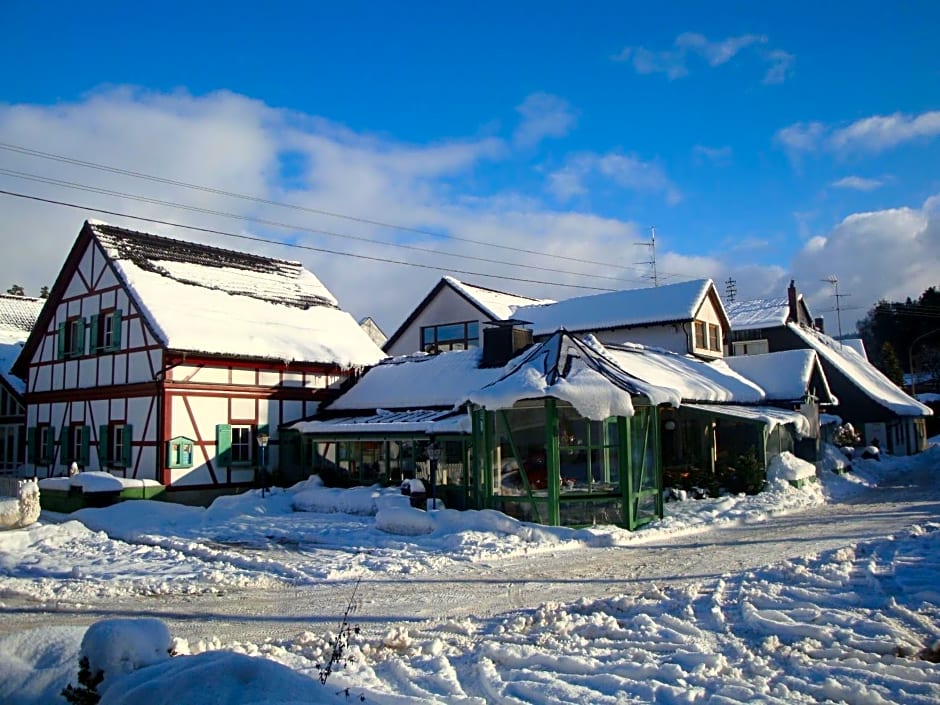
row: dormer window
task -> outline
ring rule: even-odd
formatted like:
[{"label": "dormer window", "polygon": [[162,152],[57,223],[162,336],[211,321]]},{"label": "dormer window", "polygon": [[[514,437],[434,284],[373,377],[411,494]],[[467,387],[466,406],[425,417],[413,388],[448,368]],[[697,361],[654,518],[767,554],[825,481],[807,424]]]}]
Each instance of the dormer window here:
[{"label": "dormer window", "polygon": [[722,344],[719,326],[710,323],[708,327],[709,335],[709,349],[716,352],[722,352]]},{"label": "dormer window", "polygon": [[454,350],[463,350],[479,347],[479,325],[477,321],[464,322],[422,327],[421,332],[421,351],[433,353]]}]

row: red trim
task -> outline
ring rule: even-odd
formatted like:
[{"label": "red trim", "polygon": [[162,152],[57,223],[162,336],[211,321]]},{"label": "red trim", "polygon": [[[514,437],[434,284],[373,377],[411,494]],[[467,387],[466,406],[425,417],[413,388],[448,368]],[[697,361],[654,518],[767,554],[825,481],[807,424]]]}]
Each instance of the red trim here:
[{"label": "red trim", "polygon": [[279,372],[304,373],[340,376],[349,376],[353,374],[352,370],[334,364],[324,363],[290,362],[260,359],[250,359],[222,356],[216,357],[201,355],[183,354],[177,351],[168,351],[166,357],[167,366],[180,364],[222,369],[253,369],[257,372],[275,371]]},{"label": "red trim", "polygon": [[109,400],[122,397],[135,398],[155,395],[158,391],[158,386],[151,382],[128,385],[114,385],[110,387],[67,389],[43,392],[28,392],[25,396],[26,403],[30,405],[47,403],[84,401]]}]

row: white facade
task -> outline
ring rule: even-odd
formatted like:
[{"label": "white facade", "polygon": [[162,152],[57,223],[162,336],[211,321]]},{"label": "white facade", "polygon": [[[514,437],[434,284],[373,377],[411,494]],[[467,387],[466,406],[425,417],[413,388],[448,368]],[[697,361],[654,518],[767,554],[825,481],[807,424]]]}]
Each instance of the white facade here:
[{"label": "white facade", "polygon": [[479,340],[482,340],[482,324],[491,320],[469,301],[451,288],[445,286],[421,309],[407,327],[398,333],[398,337],[385,351],[392,356],[411,354],[422,350],[422,329],[426,327],[462,323],[471,323],[477,325]]}]

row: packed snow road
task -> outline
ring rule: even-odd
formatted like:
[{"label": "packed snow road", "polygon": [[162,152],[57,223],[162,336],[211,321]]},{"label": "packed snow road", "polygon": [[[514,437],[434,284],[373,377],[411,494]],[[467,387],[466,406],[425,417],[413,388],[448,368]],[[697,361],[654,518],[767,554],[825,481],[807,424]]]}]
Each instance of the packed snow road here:
[{"label": "packed snow road", "polygon": [[[367,634],[380,635],[407,624],[413,631],[449,619],[486,618],[555,601],[563,603],[621,595],[637,595],[651,588],[689,584],[731,573],[741,573],[784,559],[805,556],[902,531],[913,525],[940,521],[940,490],[935,463],[924,463],[901,476],[839,501],[785,514],[763,513],[733,524],[717,524],[708,530],[667,535],[655,530],[625,546],[569,546],[477,562],[437,562],[435,568],[412,572],[373,571],[362,573],[361,584],[347,575],[286,586],[284,580],[222,580],[216,589],[201,584],[191,591],[178,588],[150,595],[134,590],[101,591],[100,597],[85,592],[72,599],[63,587],[64,598],[38,601],[18,590],[1,593],[0,634],[52,625],[87,625],[103,617],[153,615],[167,621],[175,637],[228,643],[289,639],[302,632],[335,630],[356,588],[357,597],[350,619]],[[229,548],[225,556],[244,555],[246,565],[291,554],[296,561],[297,550],[273,544],[267,548]],[[168,571],[172,561],[151,563],[153,572]],[[76,570],[76,580],[89,569]],[[136,570],[147,572],[146,562]]]}]

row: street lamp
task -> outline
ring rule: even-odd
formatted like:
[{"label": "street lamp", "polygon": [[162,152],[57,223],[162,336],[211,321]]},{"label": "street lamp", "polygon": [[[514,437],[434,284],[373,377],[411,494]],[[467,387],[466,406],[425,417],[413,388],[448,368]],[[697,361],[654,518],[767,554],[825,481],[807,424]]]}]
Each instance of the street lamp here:
[{"label": "street lamp", "polygon": [[441,457],[442,449],[437,443],[433,441],[427,446],[426,453],[429,460],[430,468],[430,487],[431,505],[432,509],[436,509],[436,481],[438,461]]},{"label": "street lamp", "polygon": [[264,432],[260,432],[255,436],[259,447],[259,452],[262,498],[265,497],[267,481],[267,473],[265,453],[269,439],[269,435]]},{"label": "street lamp", "polygon": [[916,377],[913,362],[913,350],[915,346],[919,341],[936,333],[940,332],[940,328],[937,328],[921,335],[914,339],[910,345],[908,350],[909,356],[909,367],[911,378],[911,396],[916,395]]}]

